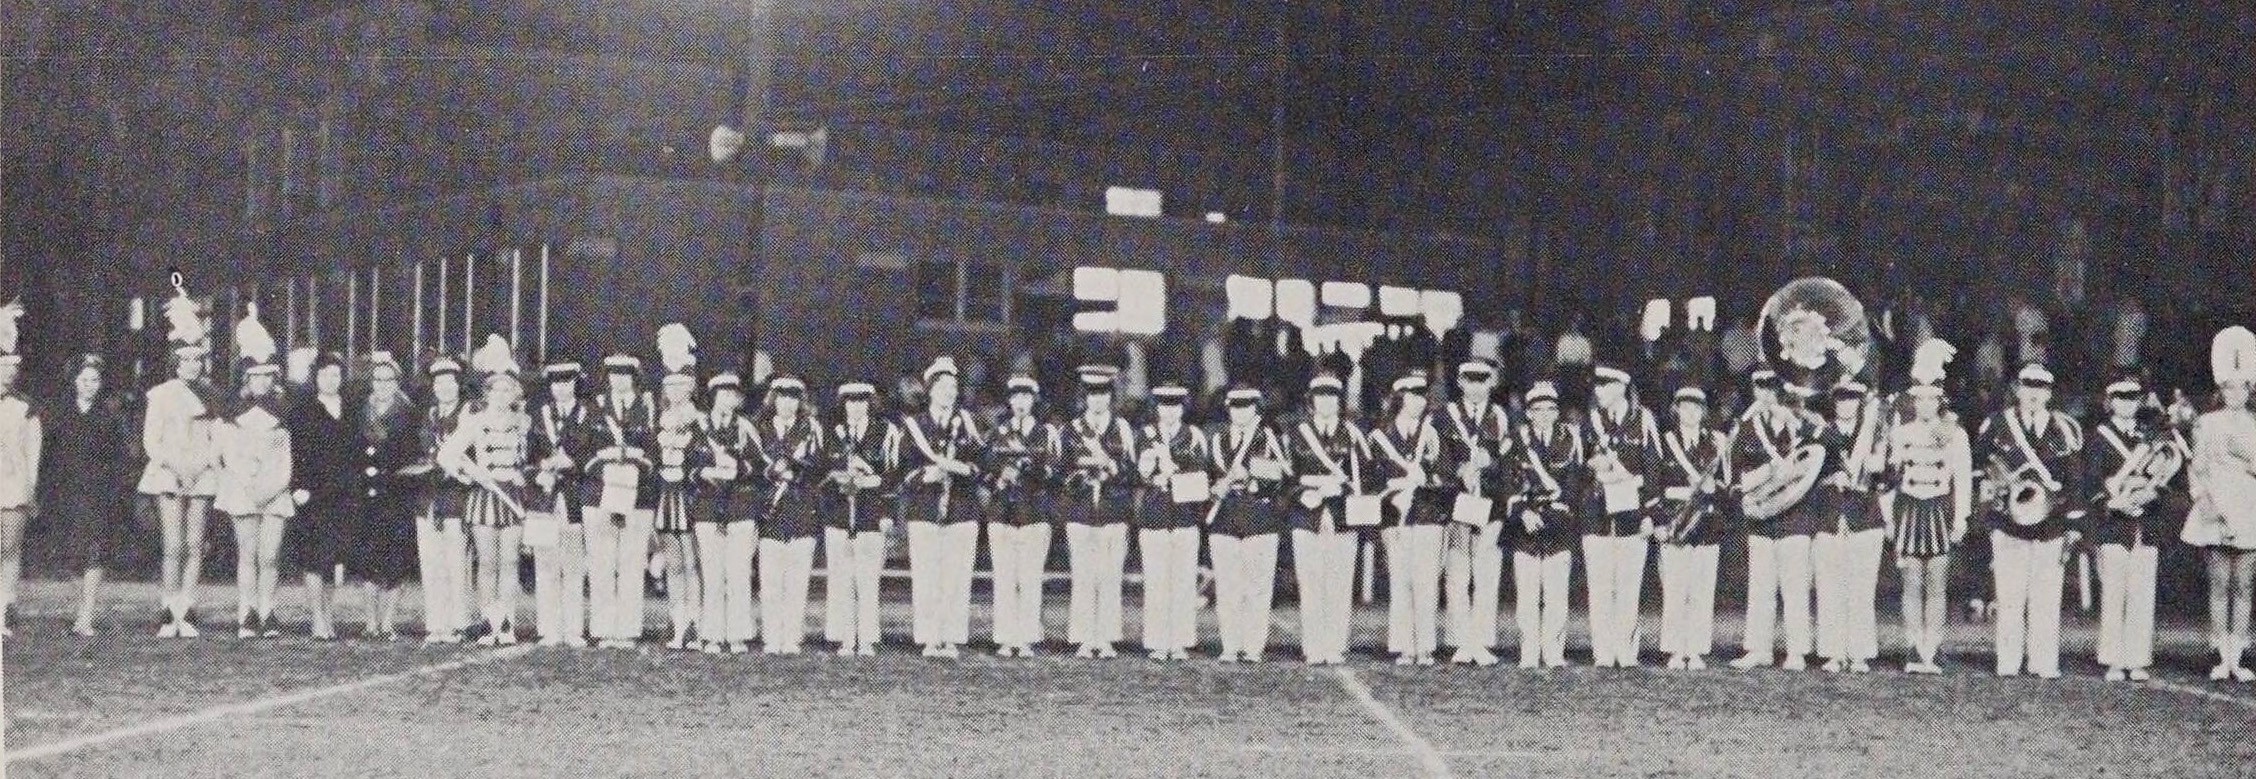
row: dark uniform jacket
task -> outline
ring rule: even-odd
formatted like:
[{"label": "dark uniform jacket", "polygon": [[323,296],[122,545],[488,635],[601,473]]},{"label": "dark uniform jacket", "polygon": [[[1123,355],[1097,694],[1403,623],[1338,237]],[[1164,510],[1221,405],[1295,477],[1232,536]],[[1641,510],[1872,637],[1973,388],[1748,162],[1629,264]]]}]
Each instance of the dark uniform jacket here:
[{"label": "dark uniform jacket", "polygon": [[1063,448],[1058,426],[1033,415],[1003,419],[991,430],[983,470],[986,477],[984,486],[989,499],[989,521],[1017,527],[1048,523],[1053,515],[1053,500],[1061,475],[1058,457]]},{"label": "dark uniform jacket", "polygon": [[[1258,422],[1250,428],[1242,430],[1225,423],[1216,427],[1210,435],[1208,472],[1216,485],[1225,487],[1225,493],[1209,510],[1211,532],[1240,537],[1281,532],[1283,520],[1278,503],[1293,476],[1286,461],[1282,438],[1265,422]],[[1273,479],[1252,472],[1255,461],[1270,461],[1278,464],[1280,473]],[[1233,470],[1242,472],[1243,478],[1231,479]]]},{"label": "dark uniform jacket", "polygon": [[[1084,416],[1061,426],[1055,439],[1057,448],[1052,460],[1061,476],[1054,498],[1058,510],[1065,522],[1087,525],[1109,525],[1124,523],[1134,508],[1134,492],[1139,476],[1136,470],[1137,444],[1133,428],[1123,419],[1114,414],[1102,429],[1093,426]],[[1109,465],[1101,468],[1081,465],[1082,458],[1100,456],[1109,459]]]},{"label": "dark uniform jacket", "polygon": [[[1507,412],[1503,407],[1490,403],[1477,413],[1469,411],[1466,404],[1461,401],[1449,404],[1436,414],[1433,425],[1441,437],[1442,482],[1455,492],[1474,493],[1493,499],[1491,521],[1501,520],[1506,516],[1504,499],[1518,491],[1521,472],[1510,464],[1514,441]],[[1481,471],[1475,483],[1465,484],[1459,472],[1464,464],[1473,461],[1475,451],[1486,452],[1490,466]]]},{"label": "dark uniform jacket", "polygon": [[[1724,488],[1723,461],[1727,443],[1724,435],[1703,425],[1687,438],[1680,429],[1672,427],[1661,434],[1662,463],[1657,474],[1662,510],[1656,525],[1669,528],[1670,543],[1685,545],[1718,545],[1731,529],[1728,490]],[[1709,479],[1716,491],[1702,496],[1696,487],[1702,479]]]},{"label": "dark uniform jacket", "polygon": [[[825,441],[823,466],[825,473],[820,509],[825,526],[857,533],[877,531],[893,504],[887,497],[898,485],[901,475],[903,436],[899,428],[890,422],[872,415],[858,435],[847,422],[842,421],[833,426],[831,435]],[[877,477],[875,485],[866,487],[846,482],[847,478],[857,473]]]},{"label": "dark uniform jacket", "polygon": [[[905,416],[900,423],[904,434],[900,449],[902,473],[899,494],[901,518],[908,522],[929,522],[943,525],[981,521],[983,512],[978,499],[979,465],[983,457],[984,435],[975,419],[965,410],[958,408],[938,420],[929,409]],[[927,468],[935,464],[934,455],[960,460],[972,466],[972,474],[958,474]]]},{"label": "dark uniform jacket", "polygon": [[[1595,407],[1588,412],[1584,422],[1586,481],[1582,494],[1583,515],[1592,523],[1583,530],[1588,535],[1624,536],[1635,534],[1660,496],[1658,477],[1661,471],[1660,437],[1650,411],[1632,403],[1620,418],[1612,418]],[[1611,452],[1626,472],[1641,480],[1631,506],[1610,511],[1604,489],[1592,460]]]},{"label": "dark uniform jacket", "polygon": [[1152,458],[1151,467],[1142,471],[1150,486],[1145,492],[1145,502],[1138,516],[1138,528],[1167,530],[1199,527],[1208,510],[1210,499],[1180,504],[1174,501],[1170,483],[1163,475],[1162,460],[1172,463],[1174,473],[1206,472],[1211,466],[1211,443],[1206,433],[1186,421],[1171,431],[1163,432],[1157,423],[1144,426],[1140,439]]},{"label": "dark uniform jacket", "polygon": [[[1511,514],[1504,535],[1504,542],[1530,554],[1546,555],[1571,550],[1581,531],[1574,502],[1581,493],[1584,476],[1585,445],[1580,427],[1560,420],[1540,431],[1531,424],[1522,424],[1516,433],[1520,443],[1515,463],[1520,471],[1521,490],[1509,501]],[[1531,531],[1522,512],[1533,512],[1541,519],[1542,527]]]},{"label": "dark uniform jacket", "polygon": [[[1326,519],[1333,531],[1346,531],[1345,500],[1347,495],[1359,494],[1373,489],[1379,484],[1367,441],[1351,421],[1341,418],[1327,434],[1312,418],[1293,423],[1283,438],[1292,471],[1298,478],[1287,489],[1290,499],[1287,509],[1290,525],[1295,530],[1319,531],[1325,529]],[[1312,508],[1309,504],[1319,489],[1300,483],[1300,479],[1312,476],[1343,478],[1347,482],[1339,494],[1325,497]]]},{"label": "dark uniform jacket", "polygon": [[2066,414],[2046,408],[2041,414],[2042,429],[2024,427],[2019,409],[2005,409],[1987,418],[1973,440],[1974,458],[1977,468],[1996,463],[2009,476],[2032,462],[2042,464],[2036,471],[2047,474],[2060,485],[2059,505],[2036,525],[2023,526],[2013,521],[2000,502],[1983,508],[1992,528],[2016,538],[2046,541],[2080,529],[2087,493],[2083,487],[2083,432],[2079,424]]},{"label": "dark uniform jacket", "polygon": [[2191,449],[2175,431],[2159,425],[2135,423],[2127,431],[2106,420],[2094,427],[2084,449],[2083,489],[2087,494],[2084,500],[2089,509],[2085,525],[2091,542],[2124,546],[2154,545],[2158,539],[2175,537],[2190,505],[2186,483],[2189,468],[2183,467],[2158,489],[2158,496],[2135,515],[2111,508],[2108,481],[2121,471],[2131,455],[2140,451],[2142,445],[2174,447],[2189,461]]}]

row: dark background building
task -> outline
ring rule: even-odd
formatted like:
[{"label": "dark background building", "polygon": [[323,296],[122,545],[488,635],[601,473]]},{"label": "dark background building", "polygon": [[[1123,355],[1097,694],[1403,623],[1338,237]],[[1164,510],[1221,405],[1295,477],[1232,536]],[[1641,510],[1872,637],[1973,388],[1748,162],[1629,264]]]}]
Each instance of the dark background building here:
[{"label": "dark background building", "polygon": [[[751,320],[806,338],[766,341],[786,369],[825,374],[899,371],[945,347],[1006,353],[1029,327],[1009,316],[903,317],[929,295],[930,264],[1002,286],[958,282],[956,311],[1008,311],[1071,266],[1144,267],[1176,273],[1169,328],[1200,333],[1224,273],[1372,281],[1460,291],[1476,319],[1524,308],[1553,330],[1574,312],[1624,312],[1649,295],[1721,294],[1727,322],[1793,275],[1832,274],[1873,300],[1915,288],[1944,310],[1985,316],[2015,294],[2072,310],[2136,292],[2160,313],[2246,304],[2256,242],[2256,11],[2244,3],[1686,2],[1175,3],[809,2],[304,2],[209,0],[155,3],[7,0],[0,79],[0,288],[26,292],[34,366],[50,371],[79,348],[124,348],[127,299],[164,295],[165,270],[178,267],[224,311],[254,297],[297,338],[332,348],[431,346],[473,332],[549,333],[551,357],[646,345],[657,323],[686,320],[730,363]],[[742,114],[754,9],[768,7],[774,35],[766,114],[832,133],[821,167],[777,166],[760,228],[766,273],[747,260],[752,200],[742,175],[705,159],[706,132]],[[1164,191],[1169,220],[1103,218],[1102,190],[1116,183]],[[549,306],[531,279],[495,273],[530,274],[550,252]],[[437,306],[441,258],[455,287]]]}]

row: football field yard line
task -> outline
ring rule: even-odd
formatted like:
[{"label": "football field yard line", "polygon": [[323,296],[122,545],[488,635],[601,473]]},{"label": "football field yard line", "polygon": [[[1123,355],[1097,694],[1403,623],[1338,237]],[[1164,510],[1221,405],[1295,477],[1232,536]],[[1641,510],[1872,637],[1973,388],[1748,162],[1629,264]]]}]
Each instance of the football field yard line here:
[{"label": "football field yard line", "polygon": [[2218,692],[2191,685],[2165,680],[2158,675],[2147,683],[2151,686],[2160,689],[2238,706],[2247,709],[2256,710],[2256,700]]},{"label": "football field yard line", "polygon": [[1342,667],[1335,669],[1340,685],[1376,719],[1390,730],[1420,762],[1426,776],[1436,779],[1448,779],[1454,775],[1440,751],[1410,728],[1396,713],[1378,701],[1369,689],[1352,670]]},{"label": "football field yard line", "polygon": [[375,676],[355,681],[227,705],[149,721],[109,731],[9,751],[4,762],[11,763],[59,755],[122,740],[161,733],[230,718],[366,690],[411,679],[438,675],[469,667],[518,657],[534,650],[536,645],[527,644],[470,656],[400,672]]}]

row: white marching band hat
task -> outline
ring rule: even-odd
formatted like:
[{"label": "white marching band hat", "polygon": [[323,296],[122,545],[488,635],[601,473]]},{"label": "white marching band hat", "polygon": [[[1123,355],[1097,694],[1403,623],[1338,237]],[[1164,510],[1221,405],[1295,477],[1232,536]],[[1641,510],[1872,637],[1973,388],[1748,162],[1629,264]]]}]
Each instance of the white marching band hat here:
[{"label": "white marching band hat", "polygon": [[2055,375],[2040,363],[2030,363],[2020,369],[2017,375],[2017,381],[2023,386],[2045,388],[2049,388],[2055,385]]},{"label": "white marching band hat", "polygon": [[929,385],[940,376],[960,376],[960,371],[954,359],[950,356],[943,355],[934,359],[924,370],[921,375],[924,382]]},{"label": "white marching band hat", "polygon": [[838,387],[837,394],[841,399],[850,401],[857,400],[867,400],[875,397],[876,391],[874,386],[866,382],[849,382]]},{"label": "white marching band hat", "polygon": [[768,385],[770,392],[792,394],[803,394],[806,390],[806,386],[802,380],[794,376],[786,375],[781,375],[770,380]]},{"label": "white marching band hat", "polygon": [[1595,380],[1601,383],[1614,383],[1627,384],[1631,382],[1631,377],[1626,371],[1610,366],[1600,366],[1594,370]]},{"label": "white marching band hat", "polygon": [[2138,379],[2131,377],[2125,377],[2109,384],[2105,390],[2105,394],[2112,397],[2137,397],[2144,394],[2144,386]]},{"label": "white marching band hat", "polygon": [[1228,404],[1234,406],[1248,406],[1257,404],[1262,400],[1263,394],[1259,389],[1248,387],[1238,387],[1230,390],[1225,394],[1225,399]]},{"label": "white marching band hat", "polygon": [[727,388],[742,391],[742,378],[734,371],[723,371],[709,378],[706,383],[706,387],[709,391]]},{"label": "white marching band hat", "polygon": [[2256,333],[2243,326],[2234,326],[2219,332],[2213,339],[2211,359],[2214,378],[2218,385],[2256,383]]},{"label": "white marching band hat", "polygon": [[1396,379],[1391,386],[1391,390],[1398,393],[1422,391],[1428,387],[1428,382],[1422,374],[1415,373]]},{"label": "white marching band hat", "polygon": [[603,366],[606,373],[615,374],[638,375],[641,369],[641,361],[632,355],[617,353],[606,357],[603,361]]},{"label": "white marching band hat", "polygon": [[1696,386],[1686,386],[1676,391],[1673,396],[1675,401],[1681,403],[1695,403],[1704,407],[1710,403],[1707,393],[1701,388]]},{"label": "white marching band hat", "polygon": [[1345,387],[1343,382],[1335,376],[1327,373],[1318,375],[1309,382],[1308,389],[1311,394],[1326,394],[1339,395],[1344,394]]},{"label": "white marching band hat", "polygon": [[1523,399],[1526,403],[1532,405],[1539,402],[1546,402],[1557,403],[1560,399],[1556,385],[1549,381],[1537,381],[1524,394]]},{"label": "white marching band hat", "polygon": [[1479,381],[1485,381],[1494,377],[1496,373],[1495,367],[1484,360],[1470,360],[1460,364],[1457,368],[1458,375],[1463,378]]},{"label": "white marching band hat", "polygon": [[1189,395],[1189,391],[1179,384],[1170,382],[1162,384],[1152,389],[1150,394],[1156,404],[1165,405],[1179,405],[1185,402]]},{"label": "white marching band hat", "polygon": [[552,383],[578,379],[582,373],[582,366],[577,362],[569,361],[548,364],[543,371],[546,380]]},{"label": "white marching band hat", "polygon": [[441,356],[433,361],[426,369],[426,373],[433,378],[443,375],[459,375],[462,371],[462,365],[453,358]]}]

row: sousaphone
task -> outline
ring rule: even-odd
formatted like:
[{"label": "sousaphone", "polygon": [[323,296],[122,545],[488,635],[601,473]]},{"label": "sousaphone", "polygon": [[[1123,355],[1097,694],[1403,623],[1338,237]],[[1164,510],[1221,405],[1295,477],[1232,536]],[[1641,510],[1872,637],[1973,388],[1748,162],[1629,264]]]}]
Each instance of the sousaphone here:
[{"label": "sousaphone", "polygon": [[[1772,369],[1788,386],[1801,392],[1782,393],[1781,403],[1793,404],[1797,395],[1814,399],[1828,398],[1834,387],[1853,380],[1869,382],[1872,342],[1864,307],[1842,284],[1828,278],[1808,277],[1789,282],[1765,301],[1757,324],[1764,365]],[[1823,447],[1811,442],[1784,453],[1782,458],[1746,474],[1741,507],[1747,518],[1758,520],[1776,518],[1804,500],[1817,483],[1826,458]]]}]

